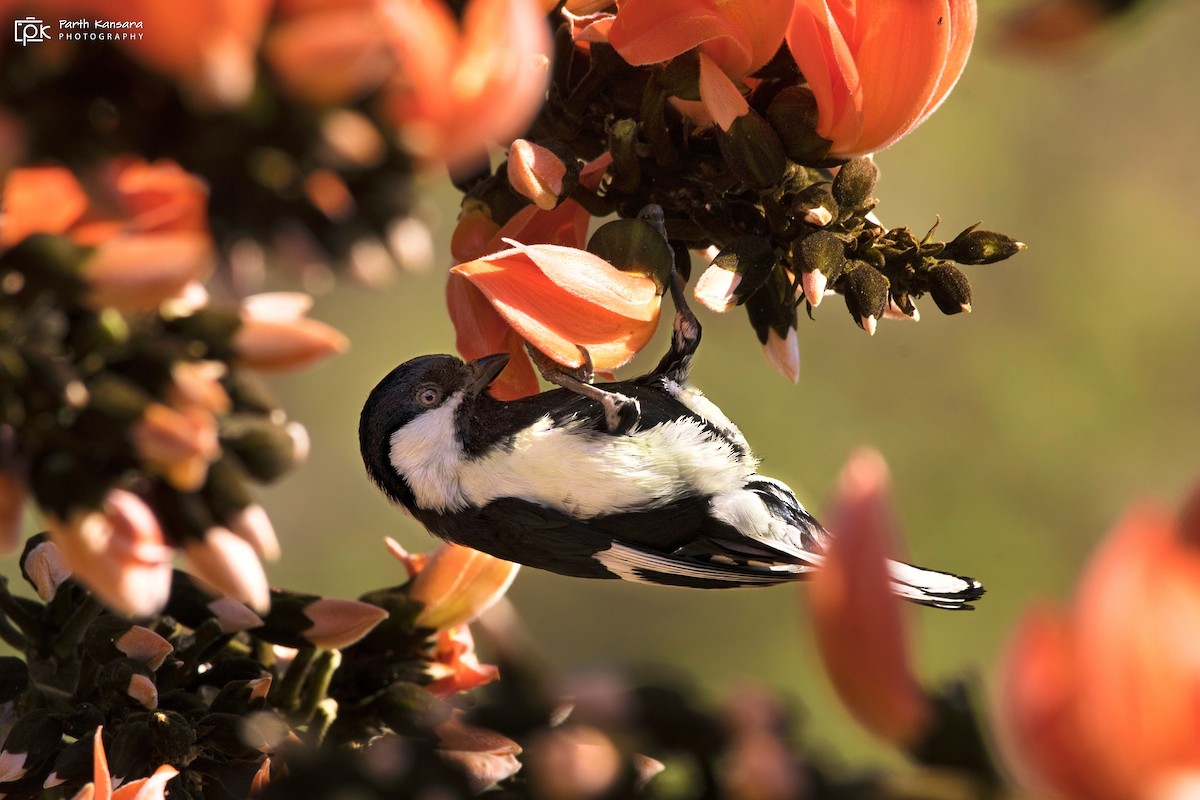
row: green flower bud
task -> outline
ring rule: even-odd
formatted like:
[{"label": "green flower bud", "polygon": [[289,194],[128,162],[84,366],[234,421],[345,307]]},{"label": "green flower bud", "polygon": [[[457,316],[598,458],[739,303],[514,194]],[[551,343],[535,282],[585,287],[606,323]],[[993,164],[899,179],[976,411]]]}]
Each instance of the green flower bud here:
[{"label": "green flower bud", "polygon": [[839,211],[839,205],[833,196],[830,183],[822,182],[807,187],[795,195],[790,210],[790,214],[793,218],[818,227],[824,227],[837,218]]},{"label": "green flower bud", "polygon": [[643,275],[653,280],[660,295],[664,292],[674,264],[674,253],[661,232],[653,225],[642,219],[622,219],[609,222],[599,227],[593,234],[587,245],[587,250],[607,261],[621,271]]},{"label": "green flower bud", "polygon": [[783,145],[775,131],[761,115],[751,109],[747,113],[735,118],[726,132],[719,127],[715,128],[718,144],[726,164],[737,178],[753,189],[767,189],[778,185],[785,177],[788,164]]},{"label": "green flower bud", "polygon": [[871,158],[863,157],[850,160],[840,168],[832,183],[832,195],[841,207],[853,210],[864,210],[873,206],[872,196],[878,176],[878,170]]},{"label": "green flower bud", "polygon": [[941,255],[945,258],[967,265],[981,265],[995,263],[1006,259],[1025,249],[1026,245],[1002,233],[976,229],[978,223],[959,234],[954,240],[947,244]]},{"label": "green flower bud", "polygon": [[750,322],[756,333],[768,362],[782,375],[793,383],[799,380],[799,353],[796,329],[797,321],[796,307],[792,297],[791,286],[783,270],[774,270],[771,276],[745,304]]},{"label": "green flower bud", "polygon": [[621,193],[631,194],[635,192],[641,181],[641,167],[636,151],[638,131],[637,122],[631,119],[621,119],[613,123],[608,132],[608,148],[613,157],[610,171],[613,177],[611,189]]},{"label": "green flower bud", "polygon": [[882,318],[887,305],[889,286],[887,278],[863,261],[851,261],[839,282],[839,288],[844,295],[847,308],[858,325],[870,334],[874,334],[878,320]]},{"label": "green flower bud", "polygon": [[235,454],[242,465],[251,476],[260,481],[267,482],[275,480],[290,470],[296,462],[295,444],[285,425],[278,425],[260,415],[235,413],[224,417],[220,420],[220,440],[223,446]]},{"label": "green flower bud", "polygon": [[969,282],[965,274],[950,262],[942,261],[932,268],[927,275],[929,293],[941,311],[948,315],[972,311],[972,297]]},{"label": "green flower bud", "polygon": [[695,298],[710,309],[722,313],[737,305],[744,303],[769,277],[779,261],[775,248],[769,240],[756,236],[741,236],[734,239],[723,248],[697,282],[694,291]]},{"label": "green flower bud", "polygon": [[831,232],[822,230],[802,239],[793,240],[789,248],[789,264],[793,272],[799,275],[805,298],[812,307],[818,306],[823,298],[826,287],[838,279],[844,271],[846,263],[844,242]]},{"label": "green flower bud", "polygon": [[815,165],[825,159],[832,143],[816,134],[817,106],[813,92],[806,86],[789,86],[778,93],[772,101],[767,111],[767,119],[779,137],[788,158],[802,165]]}]

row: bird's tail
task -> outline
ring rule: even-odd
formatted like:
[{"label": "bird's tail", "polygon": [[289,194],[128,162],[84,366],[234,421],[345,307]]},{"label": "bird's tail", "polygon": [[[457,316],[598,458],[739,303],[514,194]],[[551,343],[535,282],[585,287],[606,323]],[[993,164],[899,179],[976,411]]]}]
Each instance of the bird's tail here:
[{"label": "bird's tail", "polygon": [[889,569],[891,574],[893,592],[908,600],[919,604],[937,608],[963,610],[972,609],[971,602],[980,598],[986,591],[980,582],[971,578],[915,566],[900,561],[889,561]]}]

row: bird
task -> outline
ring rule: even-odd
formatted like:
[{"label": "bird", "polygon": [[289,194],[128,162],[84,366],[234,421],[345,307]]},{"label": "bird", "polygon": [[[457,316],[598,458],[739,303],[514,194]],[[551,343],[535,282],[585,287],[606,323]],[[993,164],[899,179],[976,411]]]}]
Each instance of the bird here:
[{"label": "bird", "polygon": [[[805,579],[820,569],[831,534],[806,510],[786,483],[756,473],[758,462],[740,429],[688,379],[702,329],[683,297],[682,283],[675,275],[670,283],[676,313],[669,350],[651,372],[627,381],[592,384],[568,374],[546,376],[566,387],[511,401],[496,400],[486,390],[509,361],[506,353],[465,361],[450,355],[423,355],[396,366],[371,390],[359,417],[359,447],[369,477],[391,501],[406,509],[434,536],[513,562],[569,576],[709,589],[771,585]],[[966,609],[985,592],[979,580],[892,560],[889,565],[893,593],[917,604],[948,609]]]}]

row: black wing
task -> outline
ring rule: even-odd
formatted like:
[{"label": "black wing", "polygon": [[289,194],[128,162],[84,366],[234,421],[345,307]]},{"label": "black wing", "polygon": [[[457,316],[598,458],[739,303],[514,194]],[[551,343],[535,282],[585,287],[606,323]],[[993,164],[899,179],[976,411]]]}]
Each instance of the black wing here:
[{"label": "black wing", "polygon": [[429,530],[441,538],[491,554],[496,557],[569,576],[589,578],[621,578],[648,583],[706,588],[719,588],[773,584],[802,578],[812,568],[781,553],[730,548],[724,545],[742,539],[736,531],[708,516],[706,497],[692,497],[657,508],[580,520],[554,509],[518,498],[500,498],[481,508],[440,515],[417,515]]}]

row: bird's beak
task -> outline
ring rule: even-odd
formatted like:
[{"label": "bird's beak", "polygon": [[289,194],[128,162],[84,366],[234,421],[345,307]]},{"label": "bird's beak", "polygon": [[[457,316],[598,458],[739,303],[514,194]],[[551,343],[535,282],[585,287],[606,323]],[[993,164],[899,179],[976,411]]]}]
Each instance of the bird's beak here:
[{"label": "bird's beak", "polygon": [[490,383],[495,379],[508,363],[510,356],[506,352],[492,355],[485,356],[467,363],[466,366],[469,372],[468,382],[466,388],[466,394],[470,396],[476,396],[483,392]]}]

